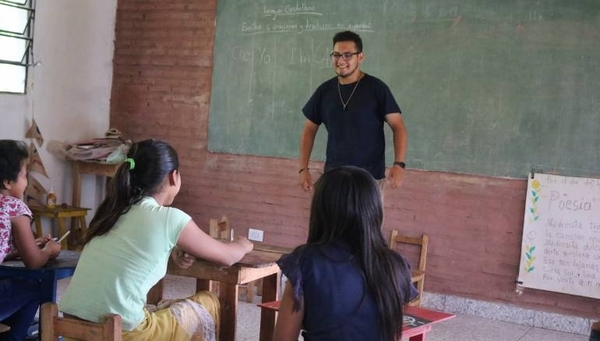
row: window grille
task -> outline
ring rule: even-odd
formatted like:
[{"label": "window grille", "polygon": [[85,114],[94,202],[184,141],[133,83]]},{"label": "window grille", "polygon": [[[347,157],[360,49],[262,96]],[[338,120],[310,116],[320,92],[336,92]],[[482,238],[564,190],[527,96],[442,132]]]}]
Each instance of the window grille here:
[{"label": "window grille", "polygon": [[33,59],[33,39],[35,8],[35,0],[0,0],[0,92],[25,94],[27,86],[28,65],[29,67]]}]

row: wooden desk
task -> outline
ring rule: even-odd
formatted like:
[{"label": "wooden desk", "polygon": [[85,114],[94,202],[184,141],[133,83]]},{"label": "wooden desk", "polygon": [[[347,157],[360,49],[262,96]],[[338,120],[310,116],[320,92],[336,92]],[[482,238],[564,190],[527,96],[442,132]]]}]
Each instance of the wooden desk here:
[{"label": "wooden desk", "polygon": [[39,280],[41,285],[41,303],[52,301],[56,302],[56,292],[58,280],[72,276],[79,259],[79,253],[74,251],[63,250],[57,258],[48,262],[45,266],[37,269],[28,269],[21,260],[16,260],[6,261],[0,264],[0,278],[7,277],[18,277]]},{"label": "wooden desk", "polygon": [[[88,208],[75,207],[71,206],[63,207],[59,204],[54,208],[48,208],[44,206],[31,206],[30,208],[35,219],[36,233],[38,238],[43,236],[42,223],[42,216],[57,220],[58,230],[58,238],[62,237],[67,231],[65,223],[65,219],[72,218],[71,229],[79,228],[83,230],[87,229],[86,219],[87,213],[90,209]],[[61,241],[62,250],[68,250],[68,238],[66,238]]]},{"label": "wooden desk", "polygon": [[72,206],[79,206],[81,203],[81,174],[90,174],[100,176],[109,177],[113,177],[121,163],[105,163],[95,162],[79,161],[73,160],[73,179]]},{"label": "wooden desk", "polygon": [[404,321],[402,337],[403,340],[418,341],[426,341],[426,333],[431,330],[433,324],[455,317],[455,315],[419,307],[407,306],[404,307]]},{"label": "wooden desk", "polygon": [[[196,291],[208,290],[210,281],[220,281],[221,322],[219,340],[235,341],[236,321],[238,305],[238,285],[263,278],[262,301],[267,302],[276,300],[279,296],[280,278],[280,270],[276,262],[281,256],[280,252],[253,250],[239,262],[229,267],[198,259],[189,269],[181,269],[170,260],[167,273],[175,275],[198,278]],[[272,341],[276,315],[276,311],[263,309],[261,312],[260,341]],[[162,282],[160,282],[148,293],[148,303],[155,304],[162,298]]]}]

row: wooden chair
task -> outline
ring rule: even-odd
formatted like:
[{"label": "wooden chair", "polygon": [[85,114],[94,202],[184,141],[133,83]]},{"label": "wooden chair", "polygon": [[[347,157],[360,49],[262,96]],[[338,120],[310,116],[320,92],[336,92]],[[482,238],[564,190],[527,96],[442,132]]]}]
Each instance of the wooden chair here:
[{"label": "wooden chair", "polygon": [[594,322],[591,327],[589,341],[600,341],[600,321],[596,322]]},{"label": "wooden chair", "polygon": [[[222,216],[220,222],[216,219],[209,219],[209,235],[214,238],[228,241],[233,239],[231,235],[231,229],[228,218],[226,216]],[[214,293],[218,294],[219,288],[219,283],[211,281],[210,284],[209,290]]]},{"label": "wooden chair", "polygon": [[114,314],[110,314],[106,316],[104,323],[94,323],[76,318],[64,317],[59,317],[57,303],[47,302],[42,305],[40,313],[41,319],[41,341],[58,341],[60,336],[85,341],[121,341],[122,337],[121,316]]},{"label": "wooden chair", "polygon": [[212,237],[217,239],[228,240],[228,241],[233,239],[232,232],[229,221],[227,216],[222,216],[220,220],[214,219],[209,219],[209,235]]},{"label": "wooden chair", "polygon": [[[227,240],[233,240],[233,232],[230,226],[227,216],[222,216],[220,220],[214,219],[209,219],[209,235],[214,238],[218,239]],[[240,291],[245,290],[246,297],[246,301],[250,303],[253,302],[255,289],[258,290],[257,285],[255,281],[239,286]],[[218,283],[214,282],[211,282],[210,287],[210,291],[217,293],[218,291]]]},{"label": "wooden chair", "polygon": [[[412,282],[416,284],[419,294],[415,299],[408,303],[409,306],[415,306],[420,307],[421,303],[424,284],[426,261],[428,242],[428,234],[423,234],[421,238],[413,238],[399,235],[397,230],[393,230],[391,236],[389,247],[398,251],[398,243],[406,244],[416,246],[419,248],[415,258],[418,258],[418,266],[415,270],[413,263],[410,264],[412,265],[411,278]],[[256,304],[262,309],[278,311],[281,304],[281,300],[275,301]],[[410,255],[403,252],[402,254],[405,258]]]},{"label": "wooden chair", "polygon": [[[416,285],[419,295],[414,299],[407,305],[420,307],[423,293],[426,267],[426,261],[428,245],[428,235],[423,233],[421,237],[411,237],[400,235],[397,230],[392,230],[389,246],[392,250],[399,251],[410,263],[412,268],[411,275],[411,280]],[[410,260],[418,260],[415,262]],[[418,267],[414,265],[418,263]]]}]

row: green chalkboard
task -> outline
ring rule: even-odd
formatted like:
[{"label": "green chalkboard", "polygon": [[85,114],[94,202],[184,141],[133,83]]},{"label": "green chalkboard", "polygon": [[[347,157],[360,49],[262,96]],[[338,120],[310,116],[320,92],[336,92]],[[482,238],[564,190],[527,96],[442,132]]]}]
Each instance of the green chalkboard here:
[{"label": "green chalkboard", "polygon": [[[410,168],[509,177],[525,177],[531,169],[574,175],[600,175],[600,0],[434,0],[298,0],[218,0],[212,88],[210,107],[208,149],[215,152],[297,158],[299,138],[304,119],[301,109],[317,86],[334,75],[328,56],[332,48],[332,36],[340,30],[351,29],[362,35],[366,57],[361,69],[381,79],[389,85],[403,111],[409,135],[407,162]],[[324,159],[326,131],[323,126],[319,133],[312,159]],[[391,161],[391,132],[387,129],[387,158]]]}]

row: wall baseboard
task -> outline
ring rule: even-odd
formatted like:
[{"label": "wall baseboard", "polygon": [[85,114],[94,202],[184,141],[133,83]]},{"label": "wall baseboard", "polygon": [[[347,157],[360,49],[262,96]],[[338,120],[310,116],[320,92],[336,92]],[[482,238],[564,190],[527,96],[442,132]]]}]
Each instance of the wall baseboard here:
[{"label": "wall baseboard", "polygon": [[512,305],[494,302],[490,302],[455,296],[424,292],[422,306],[428,308],[452,313],[476,316],[500,321],[565,332],[584,335],[589,335],[593,320],[581,317],[551,313],[530,309],[523,308]]}]

